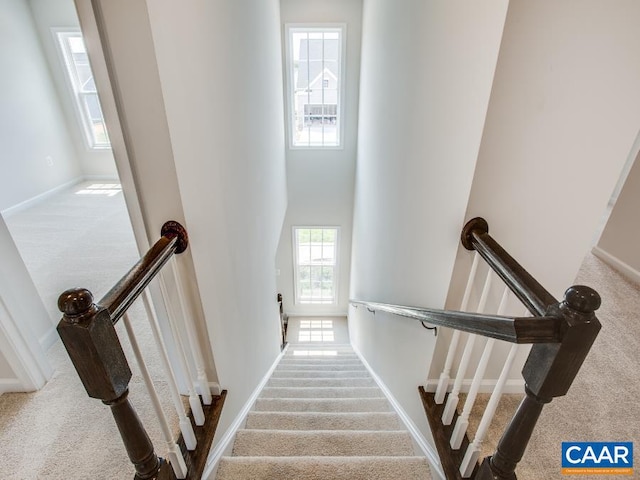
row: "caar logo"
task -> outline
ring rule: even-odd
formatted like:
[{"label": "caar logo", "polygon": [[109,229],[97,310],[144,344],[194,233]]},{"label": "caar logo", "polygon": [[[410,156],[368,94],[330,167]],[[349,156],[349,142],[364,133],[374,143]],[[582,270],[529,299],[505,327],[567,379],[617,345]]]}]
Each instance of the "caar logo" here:
[{"label": "caar logo", "polygon": [[582,474],[633,475],[633,442],[562,442],[562,474]]}]

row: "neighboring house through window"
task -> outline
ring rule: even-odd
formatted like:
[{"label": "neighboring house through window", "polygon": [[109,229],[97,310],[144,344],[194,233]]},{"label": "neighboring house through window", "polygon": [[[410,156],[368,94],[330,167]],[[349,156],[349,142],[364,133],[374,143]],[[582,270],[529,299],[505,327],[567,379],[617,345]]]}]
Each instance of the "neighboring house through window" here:
[{"label": "neighboring house through window", "polygon": [[309,27],[287,26],[288,58],[288,88],[290,143],[292,148],[317,147],[341,147],[341,123],[342,69],[344,27]]},{"label": "neighboring house through window", "polygon": [[55,34],[64,62],[66,74],[73,94],[76,108],[82,127],[85,139],[89,148],[94,149],[110,148],[110,144],[105,123],[87,53],[81,32],[77,31],[71,31],[55,30]]},{"label": "neighboring house through window", "polygon": [[294,227],[293,231],[294,243],[294,250],[295,302],[302,304],[335,304],[337,300],[337,267],[339,231],[338,227]]}]

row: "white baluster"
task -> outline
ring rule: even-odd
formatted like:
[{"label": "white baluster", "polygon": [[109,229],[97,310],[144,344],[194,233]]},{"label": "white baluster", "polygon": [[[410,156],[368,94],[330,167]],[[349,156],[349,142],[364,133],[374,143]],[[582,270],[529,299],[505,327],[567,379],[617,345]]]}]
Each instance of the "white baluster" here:
[{"label": "white baluster", "polygon": [[[469,418],[476,399],[496,340],[490,337],[487,341],[481,358],[478,365],[468,394],[464,405],[462,414],[458,418],[450,440],[450,444],[453,449],[459,449],[461,445],[469,424]],[[498,311],[499,316],[503,313],[506,306],[509,290],[505,287]]]},{"label": "white baluster", "polygon": [[202,397],[204,405],[211,405],[212,401],[212,397],[205,369],[203,357],[195,327],[193,320],[187,313],[185,306],[185,296],[178,270],[178,266],[174,255],[171,259],[171,268],[173,272],[174,281],[177,288],[178,297],[183,320],[186,330],[197,372],[197,379]]},{"label": "white baluster", "polygon": [[138,364],[145,384],[150,397],[153,408],[159,421],[168,452],[167,457],[172,467],[177,478],[182,479],[186,478],[187,472],[187,468],[181,452],[179,448],[173,439],[168,422],[161,405],[159,398],[136,339],[129,316],[126,312],[123,316],[123,320],[125,327],[133,352]]},{"label": "white baluster", "polygon": [[[469,334],[467,340],[463,354],[460,363],[452,392],[449,394],[442,417],[442,421],[444,425],[450,425],[457,407],[459,400],[459,395],[461,388],[473,350],[476,338],[475,334]],[[487,274],[479,304],[477,310],[479,312],[483,312],[487,301],[492,279],[491,270],[489,270]]]},{"label": "white baluster", "polygon": [[[450,373],[451,369],[457,349],[461,332],[458,330],[454,330],[443,370],[440,376],[437,388],[434,397],[435,404],[441,404],[444,400],[450,378]],[[462,311],[466,311],[472,287],[480,257],[476,250],[469,275],[460,309]]]},{"label": "white baluster", "polygon": [[[142,297],[143,301],[149,323],[160,354],[160,358],[164,369],[173,403],[179,418],[179,426],[187,449],[191,451],[196,450],[197,442],[191,422],[188,418],[178,390],[174,372],[170,363],[165,345],[160,333],[158,320],[147,290],[144,290]],[[184,376],[187,372],[182,372]]]},{"label": "white baluster", "polygon": [[497,383],[493,391],[484,413],[473,441],[468,447],[460,467],[460,473],[463,478],[469,478],[473,471],[480,455],[481,447],[483,443],[494,416],[503,392],[506,381],[513,364],[518,347],[518,344],[513,344],[509,352]]},{"label": "white baluster", "polygon": [[169,324],[171,328],[172,335],[175,340],[178,359],[181,366],[182,371],[187,373],[187,377],[186,381],[189,394],[189,402],[195,423],[198,427],[204,425],[205,421],[204,413],[200,399],[193,384],[194,374],[190,365],[187,360],[183,340],[177,328],[175,316],[169,303],[169,298],[164,280],[161,273],[159,277],[159,283],[169,319]]}]

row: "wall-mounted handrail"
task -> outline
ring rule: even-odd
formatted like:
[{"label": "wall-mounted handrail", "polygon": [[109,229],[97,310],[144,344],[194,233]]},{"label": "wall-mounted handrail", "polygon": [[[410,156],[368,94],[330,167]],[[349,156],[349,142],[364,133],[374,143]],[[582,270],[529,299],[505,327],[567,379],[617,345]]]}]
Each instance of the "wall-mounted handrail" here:
[{"label": "wall-mounted handrail", "polygon": [[161,237],[148,251],[103,297],[98,303],[109,311],[114,325],[118,321],[140,294],[156,276],[173,255],[182,253],[188,247],[188,236],[186,230],[178,222],[170,221],[164,224],[161,230]]},{"label": "wall-mounted handrail", "polygon": [[476,334],[513,343],[523,344],[544,343],[558,343],[562,341],[562,318],[557,316],[527,317],[514,317],[466,312],[442,310],[389,304],[356,300],[350,300],[351,305],[362,305],[374,311],[382,311],[396,315],[415,319],[435,325],[451,328],[465,332]]}]

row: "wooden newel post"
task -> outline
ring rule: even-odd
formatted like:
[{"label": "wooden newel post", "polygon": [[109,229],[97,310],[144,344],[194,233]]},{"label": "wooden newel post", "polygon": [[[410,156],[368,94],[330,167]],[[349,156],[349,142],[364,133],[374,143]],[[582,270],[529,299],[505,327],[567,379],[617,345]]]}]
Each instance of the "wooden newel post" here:
[{"label": "wooden newel post", "polygon": [[128,398],[128,386],[132,375],[109,313],[106,308],[98,306],[94,303],[92,293],[85,289],[76,288],[65,291],[59,298],[58,306],[63,315],[57,329],[65,347],[89,396],[101,400],[110,407],[129,457],[135,467],[137,479],[153,479],[159,471],[160,461],[156,455],[151,442]]},{"label": "wooden newel post", "polygon": [[522,373],[526,384],[526,395],[502,437],[493,456],[485,458],[475,478],[479,480],[516,480],[515,469],[526,449],[543,406],[554,398],[566,394],[586,357],[602,326],[594,313],[601,304],[600,296],[591,288],[584,286],[572,286],[566,291],[562,303],[550,306],[547,314],[560,316],[564,319],[562,343],[537,344],[533,346]]}]

